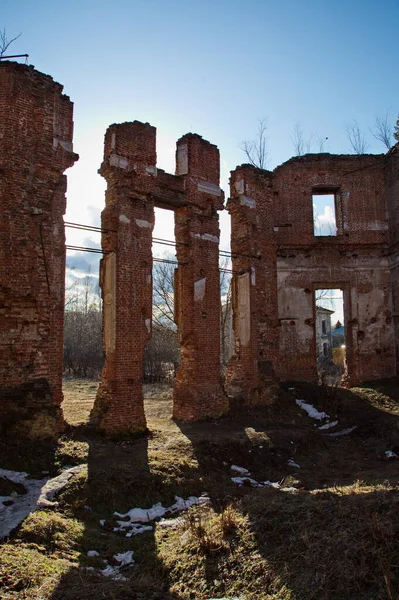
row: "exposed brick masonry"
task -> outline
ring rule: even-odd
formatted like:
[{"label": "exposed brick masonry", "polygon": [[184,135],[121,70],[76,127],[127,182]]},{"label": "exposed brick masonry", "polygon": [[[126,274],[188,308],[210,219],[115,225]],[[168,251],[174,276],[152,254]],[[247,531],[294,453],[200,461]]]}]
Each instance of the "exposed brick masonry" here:
[{"label": "exposed brick masonry", "polygon": [[[344,295],[346,338],[346,383],[352,384],[397,374],[399,335],[399,144],[386,155],[338,156],[323,154],[293,158],[270,173],[244,164],[232,173],[228,207],[232,220],[233,294],[235,351],[227,371],[226,388],[230,396],[250,404],[269,403],[275,399],[274,387],[278,378],[317,381],[314,291],[319,288],[342,288]],[[136,432],[146,428],[142,391],[143,352],[151,333],[152,291],[152,236],[155,206],[174,210],[178,262],[175,280],[175,313],[181,348],[181,363],[176,380],[173,415],[186,421],[221,415],[229,407],[220,376],[220,292],[218,262],[219,232],[218,211],[223,209],[224,196],[219,186],[219,153],[217,147],[195,134],[186,134],[177,143],[175,176],[156,167],[156,130],[152,125],[135,122],[109,126],[105,138],[104,159],[99,173],[107,180],[106,202],[102,215],[104,257],[100,277],[104,304],[103,337],[106,360],[102,380],[92,413],[92,422],[107,435]],[[66,181],[64,172],[78,157],[72,150],[72,102],[62,94],[62,86],[32,67],[1,61],[0,72],[0,430],[36,437],[50,437],[65,427],[60,406],[62,399],[62,354],[65,260],[64,222]],[[337,236],[314,236],[312,194],[315,190],[334,191],[336,202]]]},{"label": "exposed brick masonry", "polygon": [[[394,294],[394,315],[392,315],[392,293],[397,285],[397,241],[398,188],[399,172],[396,146],[387,156],[357,156],[309,155],[292,159],[271,172],[258,170],[244,165],[232,173],[229,209],[232,216],[232,250],[237,252],[260,251],[262,264],[266,261],[271,265],[261,299],[252,292],[250,309],[251,321],[252,368],[247,361],[245,379],[254,383],[260,376],[259,366],[254,359],[257,345],[265,348],[264,357],[270,361],[280,379],[317,381],[314,290],[318,288],[343,288],[347,347],[347,365],[346,382],[350,384],[394,375],[397,371],[397,358],[393,321],[398,313],[398,304]],[[312,192],[325,189],[335,190],[338,236],[316,237],[313,230]],[[240,307],[234,319],[237,351],[229,370],[229,381],[243,377],[240,357],[244,355],[239,334]],[[265,327],[262,315],[267,297],[269,304],[269,315],[278,310],[279,328],[277,338],[272,318]],[[233,260],[235,279],[248,267],[240,257]],[[275,276],[270,260],[273,254],[273,245],[277,260]],[[270,243],[261,250],[262,239],[267,237]],[[264,347],[265,336],[271,342]],[[236,290],[235,307],[239,303]],[[247,181],[256,180],[255,186]],[[278,292],[276,299],[276,279]]]},{"label": "exposed brick masonry", "polygon": [[62,374],[65,250],[64,222],[66,178],[63,173],[78,158],[72,151],[73,122],[72,117],[73,106],[68,97],[62,94],[63,88],[50,77],[36,71],[33,67],[2,61],[0,65],[0,339],[0,422],[3,430],[14,431],[36,437],[45,437],[62,430],[63,422],[60,406],[62,398]]},{"label": "exposed brick masonry", "polygon": [[182,242],[177,251],[179,265],[175,294],[178,307],[176,311],[182,355],[175,391],[174,416],[188,420],[218,415],[227,409],[227,400],[222,389],[220,373],[220,292],[218,262],[218,248],[219,234],[217,210],[223,208],[223,197],[219,185],[219,154],[217,148],[196,135],[188,135],[178,141],[177,158],[177,175],[173,176],[156,168],[155,128],[137,121],[111,126],[106,132],[104,161],[99,172],[107,179],[106,206],[102,214],[102,227],[116,232],[103,233],[102,244],[106,255],[102,262],[101,286],[104,303],[104,345],[106,362],[92,415],[92,422],[109,435],[142,430],[146,425],[143,406],[142,385],[143,353],[151,332],[152,288],[152,272],[151,237],[154,221],[154,205],[176,211],[176,241]]}]

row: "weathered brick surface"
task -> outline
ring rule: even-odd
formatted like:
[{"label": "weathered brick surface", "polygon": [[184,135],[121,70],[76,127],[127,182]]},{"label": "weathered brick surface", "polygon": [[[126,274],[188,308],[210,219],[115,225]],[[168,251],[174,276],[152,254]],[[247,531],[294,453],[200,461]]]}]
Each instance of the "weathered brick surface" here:
[{"label": "weathered brick surface", "polygon": [[[251,322],[252,367],[248,358],[245,369],[241,358],[245,355],[239,337],[240,308],[234,318],[236,349],[229,371],[229,381],[244,379],[246,383],[240,387],[245,398],[249,380],[255,384],[260,375],[258,365],[254,357],[269,336],[270,342],[265,348],[264,358],[270,361],[280,379],[317,381],[314,290],[320,288],[343,288],[346,331],[346,382],[350,384],[391,376],[397,373],[396,347],[393,322],[398,306],[395,294],[397,283],[397,242],[398,186],[399,174],[397,154],[393,151],[387,156],[355,156],[309,155],[289,160],[271,173],[243,166],[232,173],[229,209],[232,216],[232,251],[261,255],[258,270],[265,261],[270,267],[262,290],[265,297],[259,298],[259,291],[251,290],[250,312]],[[336,189],[336,206],[337,236],[313,236],[312,192],[321,189]],[[244,271],[255,268],[241,258],[234,258],[235,281]],[[268,314],[277,309],[279,324],[277,332],[272,320],[264,327],[265,316],[260,315],[269,302]],[[273,246],[277,261],[274,275],[271,261]],[[268,245],[261,248],[263,238],[268,238]],[[249,173],[255,181],[255,186],[249,179]]]},{"label": "weathered brick surface", "polygon": [[17,431],[35,437],[46,437],[62,429],[63,421],[60,406],[62,399],[62,371],[65,253],[64,223],[66,178],[62,173],[78,158],[72,151],[73,119],[73,106],[68,97],[62,94],[62,86],[33,68],[15,63],[1,61],[0,66],[0,333],[0,421],[5,432]]},{"label": "weathered brick surface", "polygon": [[175,276],[175,316],[178,327],[181,356],[181,362],[176,378],[173,413],[175,418],[190,420],[219,415],[228,410],[228,401],[222,386],[220,367],[220,278],[218,261],[219,251],[219,229],[218,210],[223,209],[223,193],[219,186],[219,152],[217,148],[197,135],[189,134],[177,141],[177,157],[176,174],[184,179],[186,205],[175,210],[175,233],[179,265]]},{"label": "weathered brick surface", "polygon": [[143,356],[146,342],[150,338],[152,307],[152,232],[154,224],[154,204],[149,196],[154,175],[148,168],[156,166],[156,130],[148,124],[135,122],[110,126],[106,132],[104,158],[100,172],[107,181],[106,204],[102,214],[102,227],[110,231],[102,233],[102,245],[105,256],[101,263],[101,284],[104,307],[103,339],[106,360],[101,383],[90,419],[101,430],[109,434],[140,431],[146,427],[143,403],[142,386]]},{"label": "weathered brick surface", "polygon": [[388,213],[389,217],[390,241],[389,257],[391,273],[391,290],[392,312],[395,335],[397,372],[399,372],[399,143],[389,152],[386,163],[385,169],[387,200]]},{"label": "weathered brick surface", "polygon": [[273,199],[271,174],[246,164],[233,171],[231,179],[231,196],[228,203],[228,209],[232,219],[231,248],[233,255],[233,278],[232,285],[233,323],[235,334],[235,351],[228,367],[226,378],[227,390],[231,396],[252,404],[270,403],[274,398],[273,387],[276,379],[273,364],[278,343],[277,283],[276,272],[276,248],[273,236]]},{"label": "weathered brick surface", "polygon": [[[222,389],[220,375],[220,341],[219,337],[220,303],[218,260],[218,245],[219,235],[217,210],[223,207],[223,199],[219,185],[219,154],[217,148],[195,135],[187,135],[178,142],[178,162],[177,175],[170,175],[156,168],[155,127],[136,122],[110,126],[105,137],[105,153],[100,172],[107,180],[106,206],[102,214],[102,227],[111,231],[103,233],[102,245],[106,255],[102,262],[101,286],[104,303],[104,323],[103,330],[106,361],[101,384],[92,413],[92,421],[108,435],[141,430],[146,427],[142,391],[142,370],[144,349],[151,333],[152,293],[152,269],[151,238],[154,221],[154,205],[176,210],[176,240],[185,244],[178,246],[178,258],[183,264],[179,266],[175,296],[179,307],[177,311],[179,331],[182,347],[182,359],[176,383],[174,416],[188,420],[219,414],[227,409],[227,400]],[[201,298],[196,296],[197,282],[206,278]]]}]

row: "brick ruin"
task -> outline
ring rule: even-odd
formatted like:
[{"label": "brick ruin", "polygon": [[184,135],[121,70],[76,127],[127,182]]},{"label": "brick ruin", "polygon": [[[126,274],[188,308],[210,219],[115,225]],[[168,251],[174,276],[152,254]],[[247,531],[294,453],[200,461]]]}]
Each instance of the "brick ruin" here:
[{"label": "brick ruin", "polygon": [[[230,400],[253,404],[273,403],[279,380],[317,381],[314,290],[322,288],[343,289],[346,333],[346,385],[398,375],[399,322],[399,144],[386,155],[307,155],[289,160],[270,173],[245,164],[232,171],[230,197],[227,203],[232,225],[233,280],[232,284],[234,351],[223,383],[220,372],[219,211],[224,209],[224,196],[219,184],[219,150],[196,134],[187,134],[177,141],[175,176],[156,167],[156,129],[138,121],[109,126],[105,136],[104,159],[99,172],[108,183],[102,219],[102,258],[100,272],[103,303],[103,335],[105,366],[90,421],[108,435],[146,430],[142,388],[143,353],[151,334],[152,296],[152,236],[155,206],[174,211],[178,266],[175,275],[175,314],[181,350],[181,361],[175,383],[173,417],[187,421],[219,416],[228,410]],[[66,178],[63,172],[79,158],[72,152],[73,106],[60,84],[31,67],[0,60],[0,431],[45,438],[62,431],[62,355],[65,261],[65,238],[64,225]],[[333,194],[335,203],[337,235],[315,236],[312,194]]]},{"label": "brick ruin", "polygon": [[218,211],[223,209],[223,193],[219,186],[219,150],[196,134],[187,134],[178,140],[176,154],[176,175],[167,174],[156,166],[156,129],[150,125],[136,122],[109,126],[105,138],[104,160],[99,173],[107,180],[106,205],[102,213],[102,247],[106,253],[101,265],[101,285],[104,304],[103,319],[105,362],[102,380],[91,416],[92,422],[108,434],[146,429],[143,403],[142,384],[143,359],[145,346],[151,335],[152,299],[152,232],[154,224],[154,206],[174,210],[178,267],[175,273],[175,319],[178,326],[181,358],[174,391],[174,418],[188,420],[218,416],[227,410],[228,404],[222,385],[220,370],[220,293],[218,258],[219,234]]},{"label": "brick ruin", "polygon": [[[396,375],[398,367],[399,315],[398,258],[399,168],[399,144],[386,155],[342,155],[316,154],[293,158],[271,172],[244,165],[232,172],[230,197],[228,207],[232,222],[232,252],[247,254],[252,258],[233,257],[235,352],[226,378],[229,391],[248,401],[259,401],[265,387],[265,379],[317,381],[314,291],[325,288],[339,288],[343,290],[346,333],[346,365],[344,383],[353,386],[364,382]],[[337,235],[315,236],[312,196],[316,194],[334,194]]]},{"label": "brick ruin", "polygon": [[28,434],[34,437],[45,437],[63,429],[63,418],[60,406],[62,399],[62,375],[65,263],[66,258],[64,224],[66,181],[64,172],[78,157],[72,152],[73,120],[73,106],[68,97],[62,94],[63,87],[48,76],[38,72],[34,68],[11,62],[0,61],[0,396],[0,429]]}]

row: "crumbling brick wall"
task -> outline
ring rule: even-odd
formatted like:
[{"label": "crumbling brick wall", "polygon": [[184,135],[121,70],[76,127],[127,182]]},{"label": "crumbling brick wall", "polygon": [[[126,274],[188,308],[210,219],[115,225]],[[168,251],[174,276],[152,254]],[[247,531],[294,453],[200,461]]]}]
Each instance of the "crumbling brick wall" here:
[{"label": "crumbling brick wall", "polygon": [[146,426],[144,411],[142,389],[143,356],[146,342],[150,338],[152,310],[152,232],[154,224],[154,203],[149,194],[152,189],[152,181],[156,173],[156,131],[148,124],[136,122],[109,126],[105,138],[104,159],[100,171],[107,181],[106,205],[102,213],[102,247],[106,257],[102,258],[100,283],[104,305],[103,316],[103,339],[106,360],[102,376],[102,380],[90,419],[103,431],[109,434],[144,430]]},{"label": "crumbling brick wall", "polygon": [[231,249],[233,256],[232,302],[233,306],[233,326],[235,333],[235,346],[233,356],[228,366],[226,377],[226,387],[230,396],[254,404],[270,403],[274,398],[273,389],[276,378],[273,364],[278,341],[279,330],[278,324],[276,262],[276,248],[273,235],[273,194],[271,173],[244,164],[233,172],[231,178],[231,196],[228,202],[228,209],[231,216],[232,227],[231,236]]},{"label": "crumbling brick wall", "polygon": [[63,217],[65,210],[66,177],[62,174],[78,158],[72,151],[73,119],[73,106],[68,97],[62,94],[63,87],[48,76],[36,71],[33,67],[2,61],[0,65],[0,341],[0,422],[4,431],[16,431],[34,437],[47,437],[63,428],[63,420],[61,411],[65,261],[65,239]]},{"label": "crumbling brick wall", "polygon": [[391,274],[392,310],[393,321],[395,333],[397,372],[399,372],[399,143],[391,149],[388,154],[385,167],[387,202],[389,221],[390,241],[389,256]]},{"label": "crumbling brick wall", "polygon": [[188,134],[177,141],[176,174],[184,180],[185,205],[175,210],[175,233],[179,265],[175,276],[175,317],[178,328],[181,357],[181,362],[176,378],[173,412],[175,418],[190,420],[220,415],[228,410],[228,402],[222,386],[220,360],[220,315],[219,232],[218,210],[223,209],[223,193],[219,186],[219,152],[217,147],[194,134]]},{"label": "crumbling brick wall", "polygon": [[[276,267],[269,269],[264,288],[265,297],[278,312],[279,325],[277,335],[274,326],[263,327],[264,317],[259,318],[266,302],[253,291],[250,308],[252,337],[252,344],[261,346],[264,338],[270,336],[271,343],[264,356],[271,362],[278,377],[282,379],[317,381],[314,291],[319,288],[343,288],[347,347],[346,357],[347,367],[346,380],[349,385],[396,374],[395,342],[392,315],[392,266],[388,212],[393,213],[396,200],[387,201],[387,177],[390,182],[391,198],[397,198],[397,166],[392,165],[393,157],[367,155],[363,156],[336,156],[321,154],[294,158],[283,164],[272,173],[243,166],[232,172],[230,210],[232,217],[232,252],[255,253],[264,235],[269,238],[269,248],[260,250],[259,270],[264,260],[269,264],[273,245],[276,257]],[[335,191],[337,236],[314,236],[312,195],[316,190]],[[230,364],[229,377],[233,381],[235,369],[242,366],[239,359],[243,352],[239,343],[239,310],[234,320],[237,351]],[[247,268],[240,257],[233,259],[236,283],[233,289],[237,289],[241,272]],[[247,369],[246,379],[260,377],[259,365],[254,362]],[[249,213],[252,226],[243,227]],[[246,187],[236,184],[243,179]],[[240,302],[236,291],[235,305]],[[278,292],[276,304],[276,279]]]},{"label": "crumbling brick wall", "polygon": [[219,186],[219,154],[217,148],[196,135],[190,134],[179,140],[177,147],[177,175],[170,175],[156,167],[156,132],[154,127],[136,121],[112,126],[106,132],[104,159],[100,171],[107,181],[106,205],[102,215],[102,244],[105,254],[101,269],[101,284],[104,303],[103,322],[103,336],[106,361],[99,390],[92,413],[92,422],[108,435],[144,430],[146,426],[143,404],[142,381],[144,348],[151,334],[152,290],[152,231],[154,223],[154,205],[175,211],[176,225],[177,256],[180,264],[176,278],[176,313],[182,347],[182,357],[175,390],[174,416],[188,420],[219,414],[227,409],[227,401],[222,388],[220,374],[220,299],[218,257],[219,232],[217,211],[223,207],[223,196]]}]

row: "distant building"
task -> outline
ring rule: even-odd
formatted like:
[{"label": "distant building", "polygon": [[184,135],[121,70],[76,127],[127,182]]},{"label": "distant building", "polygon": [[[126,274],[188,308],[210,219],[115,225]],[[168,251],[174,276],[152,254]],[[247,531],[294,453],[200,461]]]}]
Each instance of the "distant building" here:
[{"label": "distant building", "polygon": [[331,315],[335,312],[320,306],[316,306],[316,334],[317,352],[318,356],[323,356],[327,357],[331,356],[332,350],[332,338]]}]

